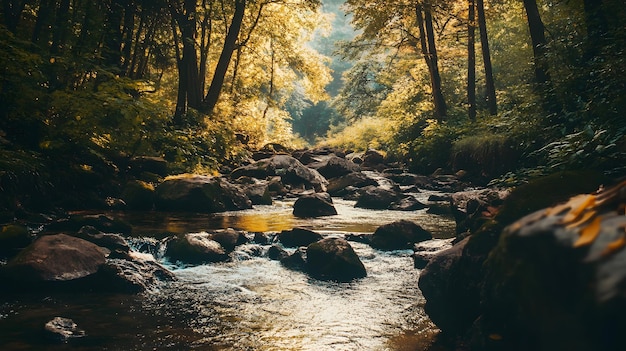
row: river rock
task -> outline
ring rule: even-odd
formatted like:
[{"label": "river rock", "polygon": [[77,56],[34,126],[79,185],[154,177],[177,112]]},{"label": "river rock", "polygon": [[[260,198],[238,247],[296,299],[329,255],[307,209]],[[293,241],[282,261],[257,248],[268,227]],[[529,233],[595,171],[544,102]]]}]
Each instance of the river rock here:
[{"label": "river rock", "polygon": [[105,248],[118,255],[124,256],[128,254],[130,250],[130,247],[124,237],[118,234],[113,234],[103,233],[97,229],[91,226],[85,226],[77,232],[76,237],[89,241],[101,247]]},{"label": "river rock", "polygon": [[372,149],[368,149],[365,153],[363,157],[363,161],[362,166],[368,168],[377,168],[381,167],[384,168],[384,157],[379,151]]},{"label": "river rock", "polygon": [[380,187],[368,186],[361,191],[357,200],[355,207],[359,208],[372,209],[389,209],[392,204],[397,201],[401,199],[402,194],[394,190],[386,189]]},{"label": "river rock", "polygon": [[414,253],[412,257],[414,261],[414,268],[423,269],[434,256],[452,247],[452,241],[455,239],[433,239],[431,240],[425,241],[415,244],[413,248]]},{"label": "river rock", "polygon": [[243,187],[245,193],[250,199],[253,205],[271,205],[273,202],[271,193],[269,183],[265,181],[260,181],[260,182],[252,184],[247,185]]},{"label": "river rock", "polygon": [[395,202],[390,205],[389,209],[397,211],[414,211],[424,209],[428,207],[428,206],[422,203],[413,196],[406,196],[400,200]]},{"label": "river rock", "polygon": [[315,189],[316,192],[322,192],[326,191],[327,180],[317,171],[305,166],[298,160],[288,155],[276,155],[270,158],[260,160],[252,164],[235,169],[231,174],[231,178],[235,179],[243,176],[247,176],[259,179],[264,179],[275,176],[280,176],[284,184],[288,184],[294,186],[302,186]]},{"label": "river rock", "polygon": [[[626,195],[626,181],[617,186],[598,193],[577,196],[562,204],[530,214],[507,227],[484,265],[486,274],[481,303],[481,330],[484,335],[498,335],[501,339],[500,344],[510,350],[617,350],[626,349],[626,340],[623,333],[626,323],[626,217],[625,213]],[[488,346],[493,343],[487,336],[483,342]]]},{"label": "river rock", "polygon": [[327,179],[337,178],[351,173],[360,171],[360,167],[352,161],[333,155],[332,155],[323,161],[316,163],[310,164],[309,167],[316,169],[323,176]]},{"label": "river rock", "polygon": [[21,225],[13,224],[2,226],[0,233],[0,257],[11,257],[17,254],[22,249],[26,247],[32,243],[33,237],[27,228]]},{"label": "river rock", "polygon": [[308,246],[307,253],[306,269],[309,274],[317,279],[326,280],[333,280],[341,282],[345,282],[364,277],[367,275],[365,267],[349,243],[349,242],[341,238],[326,238]]},{"label": "river rock", "polygon": [[122,198],[130,210],[150,210],[154,207],[155,189],[152,184],[138,180],[132,180],[125,184],[122,194]]},{"label": "river rock", "polygon": [[328,191],[331,195],[336,195],[343,196],[346,188],[351,187],[358,188],[362,188],[368,186],[378,186],[378,182],[365,174],[360,172],[355,172],[336,178],[334,178],[329,180]]},{"label": "river rock", "polygon": [[461,234],[467,232],[474,232],[487,221],[496,214],[496,208],[501,205],[510,192],[504,189],[481,189],[477,190],[471,190],[453,193],[451,197],[451,204],[453,213],[457,224],[456,229],[457,234]]},{"label": "river rock", "polygon": [[332,199],[328,193],[316,193],[314,194],[309,194],[299,197],[293,205],[293,215],[302,218],[309,218],[316,217],[337,215],[337,212],[332,202]]},{"label": "river rock", "polygon": [[99,291],[103,291],[119,293],[138,293],[150,290],[157,286],[161,283],[176,280],[175,275],[159,263],[155,261],[153,256],[149,254],[142,254],[131,250],[125,259],[108,259],[106,263],[94,277],[92,284]]},{"label": "river rock", "polygon": [[289,269],[296,270],[300,271],[305,269],[307,257],[307,250],[305,247],[301,247],[296,249],[292,254],[280,259],[280,263],[285,267]]},{"label": "river rock", "polygon": [[281,247],[278,245],[272,245],[268,250],[268,256],[271,260],[275,260],[280,261],[288,257],[289,253]]},{"label": "river rock", "polygon": [[371,239],[370,245],[374,248],[382,250],[395,250],[412,248],[415,243],[432,239],[431,233],[412,221],[404,220],[400,220],[389,224],[383,225],[376,229]]},{"label": "river rock", "polygon": [[56,317],[51,320],[45,324],[44,328],[45,334],[47,338],[52,340],[62,342],[66,342],[72,338],[77,338],[84,337],[86,334],[84,330],[80,329],[76,323],[72,319],[61,317]]},{"label": "river rock", "polygon": [[63,218],[49,224],[46,229],[50,232],[76,232],[85,226],[91,226],[102,232],[109,233],[131,234],[132,230],[131,225],[124,221],[104,214],[94,214],[92,215],[72,215],[67,218]]},{"label": "river rock", "polygon": [[278,240],[286,247],[296,247],[307,246],[314,242],[321,240],[323,238],[321,234],[315,232],[304,228],[299,228],[297,227],[290,230],[284,230],[278,234]]},{"label": "river rock", "polygon": [[171,177],[167,179],[156,188],[156,209],[166,211],[184,211],[193,212],[212,213],[236,210],[240,210],[252,208],[252,204],[249,198],[235,186],[220,177],[216,177],[199,175],[180,175],[175,177]]},{"label": "river rock", "polygon": [[89,276],[95,273],[105,264],[108,251],[88,241],[64,234],[42,236],[12,259],[4,268],[5,274],[15,280],[28,283],[36,283],[66,281],[74,280]]},{"label": "river rock", "polygon": [[224,248],[220,243],[212,239],[212,235],[208,233],[190,233],[183,236],[172,239],[168,243],[165,255],[173,261],[180,261],[184,263],[197,264],[211,262],[220,262],[228,260],[229,256]]},{"label": "river rock", "polygon": [[222,230],[218,230],[210,232],[209,238],[217,242],[225,249],[227,253],[232,252],[236,246],[242,245],[248,242],[248,238],[246,236],[246,232],[242,231],[238,231],[231,228],[229,228]]}]

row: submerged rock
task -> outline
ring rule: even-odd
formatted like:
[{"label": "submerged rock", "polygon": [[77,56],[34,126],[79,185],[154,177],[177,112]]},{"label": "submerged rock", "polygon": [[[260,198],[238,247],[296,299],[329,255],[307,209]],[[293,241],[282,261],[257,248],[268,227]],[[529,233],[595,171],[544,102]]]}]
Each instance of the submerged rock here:
[{"label": "submerged rock", "polygon": [[298,198],[294,204],[293,209],[293,215],[297,217],[305,218],[337,215],[337,212],[332,202],[332,199],[328,193],[316,193],[312,194],[304,195]]},{"label": "submerged rock", "polygon": [[349,242],[341,238],[326,238],[308,246],[307,253],[306,269],[309,274],[317,279],[326,280],[334,280],[344,282],[367,276],[366,270],[363,264],[349,243]]},{"label": "submerged rock", "polygon": [[79,328],[77,324],[71,319],[62,317],[55,317],[55,318],[46,323],[44,327],[45,334],[47,338],[56,341],[62,342],[66,342],[72,338],[78,338],[86,336],[85,331]]},{"label": "submerged rock", "polygon": [[390,250],[407,249],[412,248],[415,243],[432,239],[432,234],[414,222],[406,220],[402,220],[381,226],[375,231],[371,239],[370,245],[374,248],[384,250]]}]

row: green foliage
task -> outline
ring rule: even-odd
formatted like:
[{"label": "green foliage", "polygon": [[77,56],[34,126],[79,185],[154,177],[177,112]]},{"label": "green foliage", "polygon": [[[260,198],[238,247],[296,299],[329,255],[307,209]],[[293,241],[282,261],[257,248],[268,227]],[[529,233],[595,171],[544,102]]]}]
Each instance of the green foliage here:
[{"label": "green foliage", "polygon": [[452,168],[455,170],[465,170],[472,176],[481,178],[485,177],[489,180],[493,177],[498,176],[507,171],[515,168],[518,162],[517,150],[514,148],[512,140],[505,136],[487,133],[488,134],[466,136],[454,142],[451,151],[451,156]]},{"label": "green foliage", "polygon": [[558,140],[553,142],[538,150],[534,153],[544,157],[547,161],[547,166],[554,171],[569,169],[591,169],[605,172],[608,174],[620,175],[626,173],[626,166],[623,162],[626,158],[626,138],[624,137],[626,130],[625,126],[618,127],[610,131],[606,129],[598,129],[594,130],[593,126],[589,126],[579,132],[568,134]]}]

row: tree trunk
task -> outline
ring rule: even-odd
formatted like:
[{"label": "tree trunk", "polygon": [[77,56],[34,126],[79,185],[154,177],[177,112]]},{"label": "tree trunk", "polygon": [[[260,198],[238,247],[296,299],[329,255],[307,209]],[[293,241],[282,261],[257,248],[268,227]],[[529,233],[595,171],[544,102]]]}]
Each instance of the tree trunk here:
[{"label": "tree trunk", "polygon": [[600,0],[584,0],[585,21],[587,29],[587,43],[584,58],[588,60],[596,56],[601,48],[604,37],[608,30],[608,25],[602,6],[604,1]]},{"label": "tree trunk", "polygon": [[65,43],[68,26],[70,2],[69,0],[62,0],[59,5],[57,11],[56,18],[53,35],[52,45],[50,50],[51,54],[56,55],[60,54],[62,50]]},{"label": "tree trunk", "polygon": [[[121,73],[126,76],[130,64],[132,51],[133,39],[133,35],[135,31],[135,21],[136,5],[131,1],[129,1],[126,6],[124,14],[123,37],[123,44],[121,54],[122,59],[121,66]],[[139,44],[135,40],[135,45]]]},{"label": "tree trunk", "polygon": [[204,109],[205,112],[211,114],[213,111],[218,101],[228,68],[233,54],[237,47],[236,43],[240,32],[243,19],[245,14],[246,0],[235,0],[235,11],[225,39],[224,46],[220,55],[209,90],[205,98]]},{"label": "tree trunk", "polygon": [[534,56],[534,67],[535,79],[538,84],[543,84],[550,83],[551,79],[549,74],[545,56],[546,56],[546,46],[547,42],[545,36],[545,30],[544,25],[541,19],[537,5],[536,0],[523,0],[524,5],[527,15]]},{"label": "tree trunk", "polygon": [[477,0],[476,7],[477,5],[478,22],[480,33],[480,38],[484,69],[485,73],[486,93],[486,100],[489,112],[492,116],[497,114],[497,104],[494,79],[490,53],[490,49],[488,39],[484,6],[484,0]]},{"label": "tree trunk", "polygon": [[420,44],[424,59],[429,71],[434,107],[434,112],[435,118],[439,121],[443,121],[447,113],[447,107],[442,93],[441,84],[441,78],[439,72],[437,54],[434,36],[434,31],[432,23],[432,8],[430,2],[425,2],[424,4],[418,3],[416,7],[416,14],[420,35]]},{"label": "tree trunk", "polygon": [[35,24],[33,29],[33,33],[31,39],[32,42],[35,43],[39,42],[41,34],[43,28],[48,25],[52,14],[52,7],[51,0],[42,0],[37,11],[37,16]]},{"label": "tree trunk", "polygon": [[7,27],[11,32],[15,34],[17,32],[17,28],[23,12],[27,1],[13,0],[3,0],[2,2],[5,21]]},{"label": "tree trunk", "polygon": [[475,0],[468,0],[469,9],[468,10],[468,48],[467,52],[468,56],[467,90],[468,108],[468,116],[471,121],[475,121],[476,117],[476,73],[475,50]]},{"label": "tree trunk", "polygon": [[103,64],[113,69],[119,69],[121,62],[121,53],[123,37],[122,27],[124,7],[123,0],[112,0],[108,10],[104,26],[104,38],[102,52]]}]

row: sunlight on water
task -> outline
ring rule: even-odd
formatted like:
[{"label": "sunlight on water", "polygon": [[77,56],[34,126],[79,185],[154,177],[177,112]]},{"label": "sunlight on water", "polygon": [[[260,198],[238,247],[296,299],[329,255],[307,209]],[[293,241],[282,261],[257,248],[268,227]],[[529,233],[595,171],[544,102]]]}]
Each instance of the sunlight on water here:
[{"label": "sunlight on water", "polygon": [[[423,311],[424,299],[417,285],[420,271],[412,267],[411,250],[383,252],[364,244],[351,242],[367,270],[367,277],[348,283],[323,282],[310,278],[304,273],[287,269],[278,262],[254,254],[270,247],[248,244],[238,247],[231,262],[187,267],[169,265],[179,280],[161,286],[156,290],[139,295],[127,296],[92,294],[47,297],[44,293],[32,295],[32,301],[24,302],[27,297],[20,296],[17,303],[0,304],[0,328],[8,338],[0,338],[0,349],[99,350],[183,350],[220,351],[347,350],[397,351],[429,349],[438,331]],[[338,215],[320,218],[300,219],[292,215],[294,200],[277,201],[271,206],[258,206],[250,210],[217,214],[141,212],[111,213],[132,223],[134,235],[129,240],[134,248],[163,259],[164,238],[172,235],[230,227],[251,232],[277,232],[299,226],[314,230],[324,235],[343,236],[350,233],[373,233],[380,225],[403,219],[413,220],[439,238],[454,236],[454,221],[450,218],[427,214],[425,210],[405,212],[354,208],[354,201],[334,199]],[[88,337],[51,348],[49,342],[39,337],[31,338],[32,330],[40,331],[45,322],[58,315],[73,318],[87,333]],[[423,202],[428,194],[418,194]]]},{"label": "sunlight on water", "polygon": [[[203,231],[212,229],[231,228],[253,232],[278,232],[296,227],[305,227],[313,230],[333,232],[372,233],[381,225],[404,219],[414,221],[433,233],[435,238],[448,238],[454,236],[455,221],[450,217],[427,214],[426,210],[410,211],[369,210],[354,207],[355,202],[341,199],[334,199],[334,204],[339,215],[316,218],[297,218],[292,215],[294,199],[290,200],[277,201],[272,205],[255,206],[254,209],[213,214],[181,213],[120,213],[116,215],[132,223],[134,233],[163,232],[174,234]],[[420,201],[424,201],[428,194],[417,194]]]},{"label": "sunlight on water", "polygon": [[[433,326],[425,316],[422,309],[423,299],[417,285],[419,271],[413,269],[409,250],[385,253],[374,250],[363,244],[353,243],[355,249],[363,261],[368,271],[368,277],[349,283],[323,282],[314,280],[302,273],[285,269],[277,262],[262,258],[253,258],[242,261],[216,265],[205,265],[175,270],[181,284],[191,288],[185,296],[185,304],[176,308],[187,309],[199,315],[210,315],[212,310],[218,312],[219,320],[192,323],[195,331],[205,336],[193,343],[201,349],[203,345],[219,345],[222,350],[400,350],[394,340],[406,340],[404,334],[419,335],[418,342],[425,346],[431,343]],[[180,287],[175,287],[177,297],[180,293]],[[163,301],[154,303],[158,307]],[[216,327],[221,333],[215,333]]]}]

